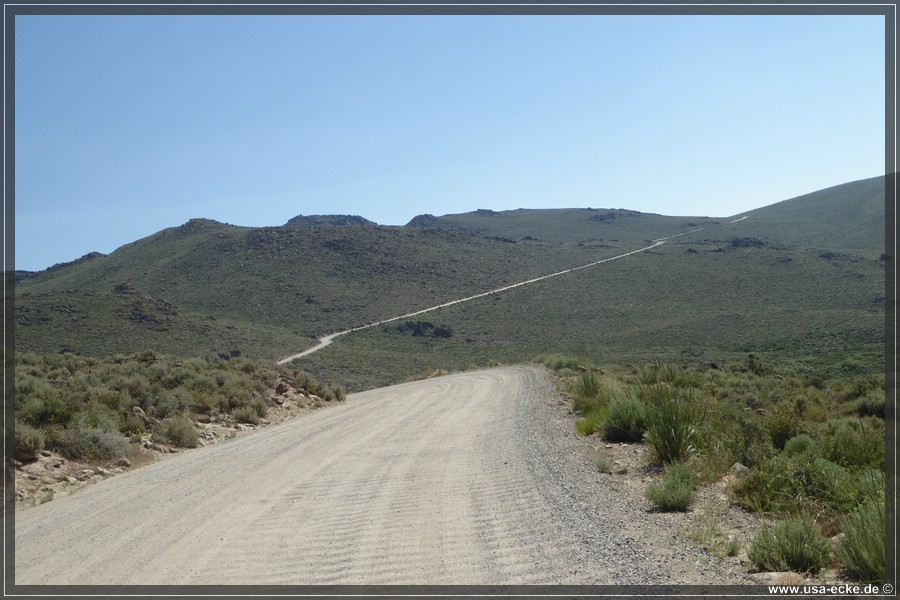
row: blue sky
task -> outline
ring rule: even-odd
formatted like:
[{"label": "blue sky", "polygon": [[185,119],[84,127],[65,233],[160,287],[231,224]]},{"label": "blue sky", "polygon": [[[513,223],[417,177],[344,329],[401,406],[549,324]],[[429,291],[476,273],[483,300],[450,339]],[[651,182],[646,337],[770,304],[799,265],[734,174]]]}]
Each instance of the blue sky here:
[{"label": "blue sky", "polygon": [[297,214],[358,214],[384,225],[401,225],[423,212],[439,215],[479,209],[583,207],[622,208],[673,215],[730,216],[825,187],[884,173],[884,18],[871,16],[234,16],[16,16],[16,269],[37,270],[96,251],[108,253],[125,244],[198,216],[243,226],[281,225]]}]

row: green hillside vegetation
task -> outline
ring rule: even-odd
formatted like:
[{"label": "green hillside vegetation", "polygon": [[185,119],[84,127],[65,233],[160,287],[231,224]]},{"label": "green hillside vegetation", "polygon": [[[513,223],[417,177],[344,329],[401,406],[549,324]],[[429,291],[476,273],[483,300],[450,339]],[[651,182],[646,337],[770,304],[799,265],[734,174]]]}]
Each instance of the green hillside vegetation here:
[{"label": "green hillside vegetation", "polygon": [[242,228],[206,220],[193,220],[123,247],[107,256],[97,256],[21,279],[16,289],[16,348],[37,352],[57,352],[64,349],[88,355],[103,356],[146,349],[184,355],[202,355],[240,349],[247,357],[276,358],[310,347],[318,335],[388,318],[602,258],[621,251],[616,245],[497,241],[458,231],[360,226]]},{"label": "green hillside vegetation", "polygon": [[820,355],[852,349],[876,358],[884,341],[884,265],[880,252],[840,249],[855,237],[836,233],[837,247],[821,248],[800,242],[819,236],[827,224],[837,233],[866,229],[874,240],[884,225],[872,225],[881,178],[841,186],[761,209],[737,223],[648,215],[623,210],[483,211],[446,218],[418,218],[413,222],[429,226],[385,227],[363,224],[351,217],[301,217],[290,227],[243,228],[199,218],[127,245],[107,256],[96,254],[20,279],[16,289],[16,341],[18,350],[48,353],[66,351],[103,357],[149,349],[181,356],[212,356],[238,350],[246,357],[276,359],[312,346],[317,336],[378,321],[640,248],[649,240],[675,235],[653,250],[418,316],[451,335],[418,335],[393,323],[343,336],[337,344],[298,363],[325,380],[344,381],[352,390],[385,385],[429,372],[527,360],[538,354],[592,347],[627,360],[698,353],[711,359],[749,352],[778,353],[788,356]]},{"label": "green hillside vegetation", "polygon": [[885,200],[884,177],[876,177],[829,188],[784,201],[740,215],[749,217],[742,225],[747,235],[767,241],[812,247],[841,252],[854,252],[870,258],[878,258],[885,250]]},{"label": "green hillside vegetation", "polygon": [[[885,382],[883,374],[840,371],[825,365],[771,364],[754,354],[725,365],[696,364],[689,366],[663,361],[631,367],[606,363],[599,368],[581,358],[558,355],[545,356],[544,363],[557,371],[573,400],[573,409],[583,416],[576,426],[582,434],[599,434],[608,442],[647,443],[653,461],[666,467],[662,478],[646,486],[646,496],[657,511],[687,511],[693,502],[696,485],[717,481],[730,472],[737,478],[731,487],[732,501],[745,509],[780,520],[773,532],[767,528],[752,539],[748,556],[758,570],[788,570],[816,573],[838,559],[846,575],[867,581],[883,581],[885,560],[883,537],[885,496]],[[827,538],[844,532],[845,536],[833,552]],[[742,473],[731,468],[736,462],[744,467]]]},{"label": "green hillside vegetation", "polygon": [[877,258],[884,252],[885,232],[885,202],[884,177],[880,176],[828,188],[737,215],[682,217],[663,216],[622,209],[521,209],[509,211],[480,210],[468,213],[441,216],[423,215],[414,218],[408,225],[469,231],[484,236],[497,236],[516,240],[533,238],[567,242],[597,239],[637,242],[685,233],[700,228],[711,229],[743,217],[749,217],[739,225],[744,235],[769,242],[826,249],[843,252],[850,251]]},{"label": "green hillside vegetation", "polygon": [[15,437],[16,455],[19,460],[29,460],[46,447],[72,459],[100,460],[120,457],[129,453],[130,445],[140,442],[144,434],[151,433],[175,446],[194,447],[198,445],[198,433],[193,423],[202,415],[221,421],[258,423],[274,405],[271,396],[282,386],[305,391],[327,401],[343,401],[346,393],[342,387],[323,385],[307,374],[266,361],[230,356],[212,359],[192,358],[182,359],[149,351],[101,359],[62,354],[17,353],[15,359]]},{"label": "green hillside vegetation", "polygon": [[868,368],[883,369],[884,319],[884,263],[875,259],[765,243],[748,239],[683,241],[679,238],[652,250],[416,317],[452,332],[450,336],[415,335],[393,323],[343,336],[339,342],[297,363],[322,377],[343,381],[352,389],[381,386],[437,369],[455,370],[498,363],[517,363],[546,352],[570,352],[576,348],[593,348],[604,357],[641,361],[658,356],[685,356],[704,361],[753,352],[794,358],[844,353],[848,359],[861,351]]},{"label": "green hillside vegetation", "polygon": [[180,356],[212,356],[237,350],[248,356],[269,357],[275,348],[292,348],[299,344],[312,344],[314,340],[300,336],[288,329],[235,318],[220,317],[183,308],[165,300],[159,299],[128,284],[120,284],[106,291],[65,290],[33,294],[26,292],[17,300],[16,311],[17,344],[19,349],[43,353],[69,352],[98,357],[110,357],[118,353],[132,354],[148,349]]},{"label": "green hillside vegetation", "polygon": [[590,240],[607,240],[636,243],[690,231],[698,228],[719,225],[722,220],[703,217],[673,217],[622,209],[588,209],[521,209],[509,211],[480,210],[473,212],[436,217],[432,215],[419,215],[409,222],[409,226],[466,231],[482,236],[518,240],[536,239],[563,242],[576,242]]}]

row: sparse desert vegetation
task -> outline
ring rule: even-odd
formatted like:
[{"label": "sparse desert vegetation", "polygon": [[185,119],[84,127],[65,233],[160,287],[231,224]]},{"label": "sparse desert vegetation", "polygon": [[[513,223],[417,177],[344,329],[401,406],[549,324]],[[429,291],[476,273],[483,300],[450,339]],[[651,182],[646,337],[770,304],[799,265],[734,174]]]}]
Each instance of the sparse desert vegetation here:
[{"label": "sparse desert vegetation", "polygon": [[[24,466],[38,459],[50,463],[54,476],[48,480],[41,469],[27,474],[42,486],[78,479],[75,463],[88,470],[97,468],[108,474],[107,467],[137,464],[149,459],[141,454],[146,450],[166,451],[170,448],[191,448],[220,439],[221,431],[208,429],[213,425],[230,430],[241,424],[259,425],[272,409],[288,403],[300,410],[346,399],[344,387],[324,385],[306,373],[263,360],[252,360],[238,357],[180,358],[147,351],[105,359],[84,357],[68,354],[16,353],[15,361],[15,457]],[[38,499],[46,502],[54,496],[48,487]]]},{"label": "sparse desert vegetation", "polygon": [[342,401],[346,394],[342,387],[321,384],[308,374],[266,361],[240,358],[182,359],[147,351],[127,356],[121,355],[107,360],[71,355],[44,355],[21,353],[16,354],[16,450],[23,456],[33,455],[46,447],[71,458],[91,457],[108,458],[123,454],[129,437],[154,432],[171,441],[175,446],[194,447],[198,443],[192,425],[199,415],[216,415],[245,422],[265,417],[277,387],[298,389],[328,401]]},{"label": "sparse desert vegetation", "polygon": [[[597,435],[608,442],[644,442],[648,447],[650,460],[661,473],[644,489],[653,511],[689,511],[698,485],[708,485],[729,476],[730,502],[748,512],[777,522],[744,541],[752,565],[759,570],[789,570],[813,574],[832,566],[849,577],[863,581],[884,581],[885,424],[879,408],[884,392],[884,378],[874,363],[869,370],[848,371],[842,362],[809,361],[779,365],[767,363],[755,354],[748,354],[743,362],[730,364],[680,364],[673,361],[634,366],[585,364],[584,357],[566,359],[556,354],[538,359],[559,374],[573,411],[582,416],[574,423],[580,434]],[[743,544],[734,537],[726,543],[717,539],[715,543],[725,555],[736,554]],[[609,473],[609,458],[604,458],[598,468]],[[589,372],[592,384],[584,385]]]}]

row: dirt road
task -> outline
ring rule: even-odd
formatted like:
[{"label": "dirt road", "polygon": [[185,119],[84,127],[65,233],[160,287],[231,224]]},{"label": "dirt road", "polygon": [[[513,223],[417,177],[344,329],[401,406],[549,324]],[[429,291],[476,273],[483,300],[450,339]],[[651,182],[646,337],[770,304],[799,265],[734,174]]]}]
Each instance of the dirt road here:
[{"label": "dirt road", "polygon": [[666,240],[693,232],[702,230],[702,228],[655,240],[652,244],[641,248],[572,268],[541,276],[463,298],[458,299],[413,312],[342,331],[332,333],[319,337],[316,345],[303,351],[283,358],[277,361],[280,364],[285,364],[323,349],[328,346],[337,338],[346,334],[417,316],[443,308],[470,301],[506,291],[595,266],[650,250],[663,244]]},{"label": "dirt road", "polygon": [[597,475],[576,465],[579,460],[564,445],[572,425],[561,418],[550,378],[543,371],[529,368],[505,368],[450,376],[352,395],[346,403],[209,447],[197,449],[81,489],[76,493],[16,514],[16,584],[384,584],[741,583],[713,557],[689,547],[654,525],[645,510],[588,480]]}]

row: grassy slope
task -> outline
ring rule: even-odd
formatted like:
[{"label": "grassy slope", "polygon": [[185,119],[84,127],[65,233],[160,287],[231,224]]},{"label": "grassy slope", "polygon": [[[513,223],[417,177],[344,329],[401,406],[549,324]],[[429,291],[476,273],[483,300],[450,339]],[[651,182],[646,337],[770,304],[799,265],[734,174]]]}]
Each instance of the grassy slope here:
[{"label": "grassy slope", "polygon": [[877,355],[884,345],[883,270],[880,261],[849,256],[826,258],[820,250],[778,246],[735,248],[727,241],[673,241],[658,249],[459,306],[449,307],[421,317],[453,332],[452,338],[414,336],[391,325],[357,333],[299,363],[303,369],[344,382],[352,389],[388,384],[435,369],[456,369],[527,360],[541,353],[588,350],[603,359],[647,360],[659,356],[670,358],[688,349],[701,350],[710,360],[750,352],[774,352],[794,357],[840,351],[849,347],[864,348]]},{"label": "grassy slope", "polygon": [[[94,355],[136,351],[150,346],[159,351],[186,354],[226,351],[237,348],[252,356],[275,358],[309,346],[317,335],[386,318],[601,258],[619,251],[616,245],[527,242],[510,243],[478,237],[465,232],[381,227],[240,228],[209,221],[192,221],[122,247],[114,253],[39,274],[17,285],[17,346],[25,351],[56,352],[63,348]],[[124,282],[136,289],[135,298],[115,291]]]},{"label": "grassy slope", "polygon": [[575,241],[589,239],[606,239],[628,241],[638,241],[671,235],[697,228],[725,224],[742,216],[750,217],[742,226],[743,235],[773,242],[863,253],[877,258],[884,250],[884,177],[876,177],[828,188],[729,218],[687,217],[670,217],[618,209],[592,209],[518,210],[498,212],[484,210],[438,217],[423,215],[411,221],[434,227],[462,229],[485,235],[520,239],[527,236],[560,241]]},{"label": "grassy slope", "polygon": [[769,241],[808,246],[839,251],[850,251],[877,258],[884,252],[885,240],[885,218],[884,177],[876,177],[832,187],[739,215],[749,217],[743,225],[749,235]]},{"label": "grassy slope", "polygon": [[700,217],[675,217],[618,209],[588,209],[522,209],[498,212],[484,210],[438,217],[422,215],[413,219],[409,224],[436,228],[468,231],[484,236],[493,236],[517,240],[529,237],[564,242],[576,242],[586,240],[607,240],[637,243],[717,224],[722,220]]}]

